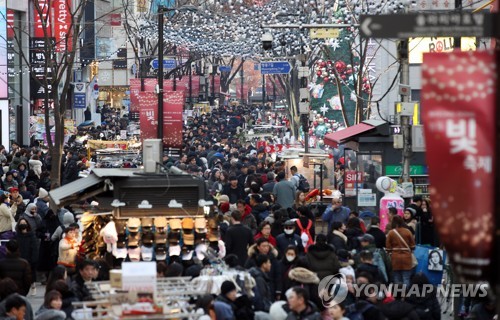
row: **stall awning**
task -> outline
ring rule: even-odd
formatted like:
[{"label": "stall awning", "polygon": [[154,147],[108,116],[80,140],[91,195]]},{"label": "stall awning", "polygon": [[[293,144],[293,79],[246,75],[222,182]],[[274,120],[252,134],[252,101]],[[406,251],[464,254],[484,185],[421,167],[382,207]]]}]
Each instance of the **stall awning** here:
[{"label": "stall awning", "polygon": [[377,126],[363,122],[358,124],[339,131],[338,131],[325,135],[324,140],[325,144],[335,148],[340,144],[350,141],[354,137],[364,133],[368,133],[370,131],[375,130]]},{"label": "stall awning", "polygon": [[104,178],[99,177],[94,174],[90,174],[88,177],[82,178],[50,191],[49,196],[55,204],[59,206],[62,200],[67,197],[84,190],[95,185],[100,183],[100,182],[104,181]]}]

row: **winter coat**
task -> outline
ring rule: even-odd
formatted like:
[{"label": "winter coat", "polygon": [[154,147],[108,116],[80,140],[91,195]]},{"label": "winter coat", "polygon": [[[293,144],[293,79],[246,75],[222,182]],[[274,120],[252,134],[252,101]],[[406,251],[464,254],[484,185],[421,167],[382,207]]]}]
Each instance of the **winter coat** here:
[{"label": "winter coat", "polygon": [[322,302],[319,297],[318,290],[318,285],[320,281],[316,273],[302,267],[297,267],[290,270],[289,275],[290,282],[292,287],[299,286],[303,288],[308,292],[309,296],[309,300],[314,303],[318,307],[322,308]]},{"label": "winter coat", "polygon": [[399,234],[405,241],[407,245],[412,249],[410,250],[395,232],[395,230],[391,230],[387,235],[386,243],[386,247],[387,251],[391,253],[392,269],[393,271],[408,270],[412,270],[412,251],[415,247],[415,242],[414,238],[412,234],[408,229],[404,228],[397,228],[396,230]]},{"label": "winter coat", "polygon": [[[282,287],[279,265],[277,258],[278,254],[277,250],[271,245],[270,252],[268,253],[271,263],[271,269],[269,273],[270,283],[270,289],[273,294],[272,295],[274,298],[275,293],[278,294],[282,293],[281,289]],[[256,258],[258,254],[257,248],[257,244],[253,244],[255,245],[250,246],[248,250],[248,258],[244,265],[245,269],[249,269],[257,266],[256,262]]]},{"label": "winter coat", "polygon": [[419,317],[417,313],[414,308],[414,306],[404,301],[398,300],[384,304],[378,306],[381,312],[386,316],[388,320],[419,320]]},{"label": "winter coat", "polygon": [[252,214],[255,218],[257,222],[257,224],[260,224],[269,214],[269,212],[268,207],[263,204],[259,203],[252,208]]},{"label": "winter coat", "polygon": [[10,277],[17,284],[18,288],[18,293],[25,296],[27,295],[30,289],[32,279],[31,268],[29,262],[24,259],[20,258],[18,254],[7,253],[6,258],[0,262],[0,278]]},{"label": "winter coat", "polygon": [[243,200],[245,197],[245,193],[243,187],[239,185],[235,189],[231,188],[231,187],[230,183],[227,183],[224,187],[222,193],[223,194],[228,196],[230,201],[229,200],[230,204],[234,204],[239,200]]},{"label": "winter coat", "polygon": [[360,251],[360,242],[357,238],[363,236],[363,232],[361,229],[357,228],[348,228],[350,229],[346,229],[345,234],[346,235],[348,240],[347,243],[348,251],[355,250]]},{"label": "winter coat", "polygon": [[49,206],[48,208],[47,202],[39,198],[38,197],[36,201],[37,211],[38,215],[42,217],[43,219],[49,210]]},{"label": "winter coat", "polygon": [[277,247],[279,254],[279,258],[281,258],[288,246],[293,245],[297,247],[299,251],[299,253],[303,253],[304,251],[301,238],[297,234],[293,233],[291,235],[285,234],[287,233],[282,233],[276,237]]},{"label": "winter coat", "polygon": [[369,230],[365,233],[372,235],[373,236],[375,240],[374,242],[376,247],[379,248],[385,248],[386,240],[386,236],[384,232],[378,227],[374,226],[371,226]]},{"label": "winter coat", "polygon": [[260,311],[269,312],[269,309],[272,303],[274,294],[271,290],[269,277],[258,267],[252,267],[249,271],[250,275],[255,279],[256,285],[254,289],[255,293],[254,302],[255,311]]},{"label": "winter coat", "polygon": [[[405,297],[405,301],[414,306],[415,310],[419,316],[421,320],[437,320],[441,319],[441,310],[439,302],[436,296],[436,290],[429,292],[425,291],[425,295],[423,296],[410,295]],[[419,291],[422,292],[422,287]]]},{"label": "winter coat", "polygon": [[[363,310],[362,315],[364,319],[377,320],[387,320],[387,319],[383,312],[375,305],[369,302],[364,300],[360,300],[354,304],[355,310],[359,311]],[[349,312],[344,315],[349,318]],[[346,310],[347,309],[350,309],[351,306],[347,306]]]},{"label": "winter coat", "polygon": [[30,169],[34,170],[35,173],[38,177],[39,178],[42,172],[42,165],[43,165],[41,161],[40,160],[36,160],[30,159],[28,162]]},{"label": "winter coat", "polygon": [[307,255],[306,255],[312,271],[316,272],[319,279],[322,279],[329,275],[334,275],[338,273],[340,268],[340,264],[337,256],[333,247],[327,244],[315,244],[310,246]]},{"label": "winter coat", "polygon": [[[266,238],[273,247],[275,247],[277,246],[276,239],[270,234],[268,238]],[[254,240],[256,241],[260,238],[264,238],[264,237],[261,232],[259,232],[254,236]]]},{"label": "winter coat", "polygon": [[75,260],[78,252],[77,243],[76,239],[70,239],[66,237],[61,239],[59,243],[59,254],[57,264],[62,265],[69,268],[75,268]]},{"label": "winter coat", "polygon": [[66,319],[66,315],[64,311],[53,309],[49,309],[42,305],[35,315],[35,320],[64,320]]},{"label": "winter coat", "polygon": [[216,319],[219,320],[235,320],[235,317],[234,312],[236,307],[235,307],[234,303],[225,297],[226,296],[219,295],[214,302],[214,308],[216,315]]},{"label": "winter coat", "polygon": [[8,231],[12,231],[12,225],[14,221],[14,218],[8,205],[4,203],[3,203],[1,204],[0,205],[0,233],[3,232]]},{"label": "winter coat", "polygon": [[236,254],[238,257],[239,265],[243,266],[248,256],[247,250],[253,243],[253,235],[251,230],[247,227],[241,224],[236,224],[229,227],[226,232],[224,236],[224,240],[226,247],[226,255],[231,254]]},{"label": "winter coat", "polygon": [[[24,296],[15,293],[12,295],[16,295],[21,297],[26,303],[26,312],[24,318],[24,320],[33,320],[34,318],[34,316],[31,304],[29,300]],[[0,302],[0,315],[5,314],[6,310],[4,309],[6,308],[5,305],[6,299],[5,299]],[[0,318],[1,319],[16,319],[14,318]]]},{"label": "winter coat", "polygon": [[383,275],[375,264],[362,263],[360,264],[359,264],[356,270],[356,274],[363,272],[370,274],[375,282],[385,283],[385,279]]},{"label": "winter coat", "polygon": [[290,288],[292,287],[292,280],[290,280],[289,276],[289,272],[296,267],[299,261],[299,260],[298,256],[294,261],[290,262],[288,262],[285,258],[279,261],[278,265],[278,269],[280,273],[281,292],[284,293]]},{"label": "winter coat", "polygon": [[29,224],[32,231],[35,235],[38,238],[42,238],[43,228],[42,218],[38,213],[34,215],[31,213],[31,209],[37,206],[34,204],[29,204],[26,209],[24,213],[22,214],[20,218],[26,219]]},{"label": "winter coat", "polygon": [[321,320],[321,316],[316,307],[312,302],[308,301],[307,303],[307,307],[304,311],[299,314],[295,312],[291,311],[288,314],[286,320]]},{"label": "winter coat", "polygon": [[16,233],[16,240],[18,241],[20,256],[22,258],[29,262],[32,266],[38,261],[39,255],[37,240],[34,233],[31,230],[30,232],[24,233],[20,232]]},{"label": "winter coat", "polygon": [[254,235],[256,233],[257,227],[257,222],[255,218],[251,213],[251,209],[252,210],[250,206],[246,205],[245,212],[242,217],[241,225],[242,224],[246,226],[252,231],[252,235]]},{"label": "winter coat", "polygon": [[347,236],[339,230],[335,230],[329,234],[327,240],[329,244],[333,245],[337,253],[340,250],[348,250],[347,245]]},{"label": "winter coat", "polygon": [[9,166],[9,171],[16,170],[18,169],[18,166],[22,161],[21,157],[13,157],[11,162]]},{"label": "winter coat", "polygon": [[64,168],[64,170],[62,178],[62,185],[67,184],[76,180],[79,178],[79,172],[80,170],[77,163],[78,162],[78,158],[77,156],[73,156],[72,158],[68,160]]},{"label": "winter coat", "polygon": [[52,235],[51,238],[52,241],[56,241],[60,240],[65,228],[66,228],[71,224],[75,222],[74,214],[69,211],[65,211],[63,215],[62,220],[63,225],[58,227]]}]

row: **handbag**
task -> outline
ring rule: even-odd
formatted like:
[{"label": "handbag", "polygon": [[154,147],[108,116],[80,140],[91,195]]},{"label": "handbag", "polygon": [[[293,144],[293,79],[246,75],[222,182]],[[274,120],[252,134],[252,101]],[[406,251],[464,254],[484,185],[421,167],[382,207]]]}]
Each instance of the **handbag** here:
[{"label": "handbag", "polygon": [[412,263],[412,268],[414,268],[418,265],[418,261],[415,256],[411,249],[407,243],[403,238],[397,231],[398,230],[394,229],[393,230],[403,242],[410,252],[411,253]]}]

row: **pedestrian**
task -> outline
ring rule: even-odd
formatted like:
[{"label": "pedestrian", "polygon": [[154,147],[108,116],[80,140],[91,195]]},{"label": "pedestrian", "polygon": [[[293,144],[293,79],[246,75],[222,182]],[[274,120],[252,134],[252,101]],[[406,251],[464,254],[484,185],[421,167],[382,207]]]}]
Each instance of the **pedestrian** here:
[{"label": "pedestrian", "polygon": [[255,266],[249,270],[250,275],[255,279],[256,284],[254,302],[255,311],[269,312],[269,309],[274,299],[274,295],[271,289],[271,281],[268,276],[268,275],[271,270],[271,261],[268,255],[258,254],[255,259]]},{"label": "pedestrian", "polygon": [[31,294],[34,295],[36,294],[36,285],[35,287],[37,265],[39,257],[39,253],[37,243],[38,243],[35,235],[32,231],[29,222],[24,218],[20,218],[16,226],[16,240],[18,241],[20,257],[26,260],[30,265],[32,276]]},{"label": "pedestrian", "polygon": [[298,287],[293,287],[286,293],[287,297],[288,304],[290,311],[286,319],[289,320],[320,320],[321,317],[315,305],[309,300],[309,296],[307,292],[304,288]]},{"label": "pedestrian", "polygon": [[349,216],[351,210],[348,207],[342,206],[342,200],[336,197],[332,199],[332,203],[325,210],[321,217],[323,221],[328,222],[328,233],[332,232],[332,228],[333,222],[338,221],[338,222],[347,223]]},{"label": "pedestrian", "polygon": [[416,233],[417,225],[417,221],[415,218],[416,214],[416,210],[415,209],[411,207],[406,207],[408,208],[405,208],[403,216],[404,221],[411,232],[415,235]]},{"label": "pedestrian", "polygon": [[340,250],[348,250],[347,243],[347,237],[345,234],[346,227],[344,223],[339,221],[336,221],[332,223],[332,232],[329,233],[327,237],[327,242],[333,246],[337,252]]},{"label": "pedestrian", "polygon": [[252,235],[256,233],[257,229],[257,222],[255,218],[252,214],[252,208],[248,205],[244,202],[246,201],[239,199],[236,204],[237,208],[237,210],[241,213],[242,217],[241,223],[246,226],[252,231]]},{"label": "pedestrian", "polygon": [[367,234],[369,234],[374,237],[374,243],[377,248],[385,248],[386,239],[386,235],[385,234],[380,228],[380,218],[378,217],[372,217],[371,220],[370,226],[367,232]]},{"label": "pedestrian", "polygon": [[66,314],[61,310],[63,302],[61,293],[55,290],[47,292],[44,297],[44,302],[35,315],[35,320],[66,320]]},{"label": "pedestrian", "polygon": [[295,233],[295,228],[296,226],[295,221],[290,219],[284,223],[284,232],[276,237],[277,247],[279,255],[278,257],[281,258],[284,254],[285,250],[291,245],[296,246],[300,254],[304,253],[304,250],[300,236]]},{"label": "pedestrian", "polygon": [[17,240],[9,240],[6,245],[7,251],[7,255],[5,259],[0,262],[0,278],[10,278],[16,283],[18,290],[17,292],[25,297],[29,292],[31,287],[32,281],[32,273],[31,268],[29,262],[24,259],[20,257],[19,246]]},{"label": "pedestrian", "polygon": [[326,236],[322,234],[318,234],[316,238],[316,242],[310,246],[306,256],[312,272],[316,272],[319,278],[322,279],[329,275],[333,275],[338,273],[340,268],[340,264],[334,248],[328,244]]},{"label": "pedestrian", "polygon": [[294,203],[295,199],[296,188],[292,182],[285,179],[285,172],[282,171],[278,173],[276,180],[277,182],[273,189],[273,193],[276,197],[276,201],[281,207],[285,209],[292,208]]},{"label": "pedestrian", "polygon": [[272,227],[270,222],[265,220],[261,222],[257,231],[259,231],[255,234],[254,239],[256,242],[259,238],[263,238],[268,240],[270,244],[274,247],[277,245],[276,240],[272,235],[271,233],[271,229]]},{"label": "pedestrian", "polygon": [[237,293],[235,284],[231,281],[226,280],[222,283],[221,287],[220,294],[216,299],[214,303],[214,308],[217,320],[236,320],[234,312],[235,312],[236,308],[234,303],[236,299]]},{"label": "pedestrian", "polygon": [[77,272],[69,287],[71,291],[75,296],[78,301],[89,301],[93,299],[92,295],[87,286],[93,279],[97,275],[95,264],[93,261],[86,259],[78,264],[77,268]]},{"label": "pedestrian", "polygon": [[412,251],[415,247],[415,241],[413,236],[409,230],[405,226],[403,219],[399,216],[395,216],[392,220],[391,227],[391,231],[387,234],[386,247],[391,256],[393,280],[392,282],[399,284],[404,284],[408,286],[410,285],[410,280],[411,270],[413,269],[412,260]]},{"label": "pedestrian", "polygon": [[227,230],[225,234],[224,240],[226,248],[226,254],[234,254],[238,257],[238,261],[240,266],[244,266],[246,260],[248,255],[247,251],[249,247],[253,244],[253,236],[252,231],[241,223],[242,219],[242,215],[240,211],[233,211],[231,214],[231,226]]},{"label": "pedestrian", "polygon": [[59,252],[57,264],[63,266],[67,268],[68,274],[72,275],[75,271],[76,263],[76,258],[78,250],[79,244],[77,238],[78,229],[74,226],[69,226],[65,231],[65,235],[59,242]]},{"label": "pedestrian", "polygon": [[14,217],[10,209],[10,200],[9,196],[2,192],[0,192],[0,234],[5,233],[12,232],[13,230],[12,228],[15,221]]}]

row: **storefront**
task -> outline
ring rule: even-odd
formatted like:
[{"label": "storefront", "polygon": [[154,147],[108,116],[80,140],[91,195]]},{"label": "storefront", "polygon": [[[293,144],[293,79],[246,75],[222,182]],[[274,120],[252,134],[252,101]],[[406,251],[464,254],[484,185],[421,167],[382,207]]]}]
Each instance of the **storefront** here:
[{"label": "storefront", "polygon": [[[378,212],[379,201],[383,195],[375,186],[376,180],[382,176],[388,176],[401,184],[402,170],[402,149],[394,149],[394,140],[389,123],[377,120],[369,120],[346,129],[325,135],[325,144],[335,148],[342,144],[345,148],[342,155],[345,169],[344,178],[344,202],[349,206],[359,211],[365,211]],[[415,195],[429,196],[428,185],[429,184],[424,152],[413,152],[410,161],[410,175]]]},{"label": "storefront", "polygon": [[120,109],[125,105],[126,110],[129,111],[130,101],[130,86],[99,86],[99,93],[97,101],[99,106],[106,104],[112,105],[110,106],[116,109]]}]

